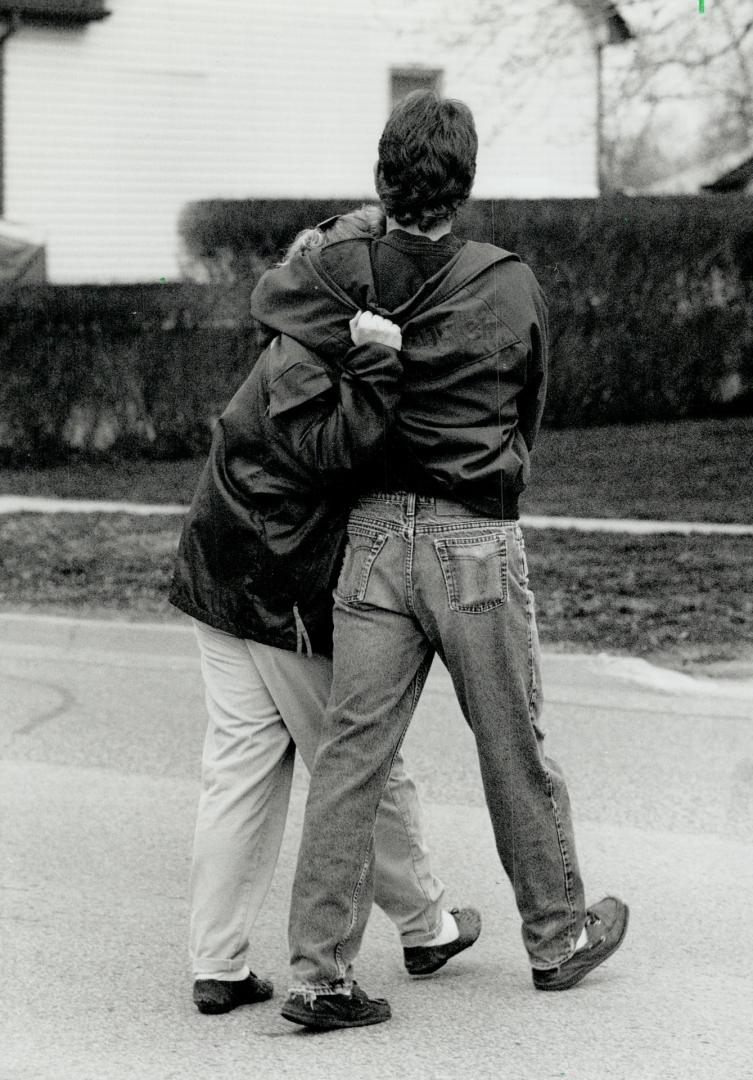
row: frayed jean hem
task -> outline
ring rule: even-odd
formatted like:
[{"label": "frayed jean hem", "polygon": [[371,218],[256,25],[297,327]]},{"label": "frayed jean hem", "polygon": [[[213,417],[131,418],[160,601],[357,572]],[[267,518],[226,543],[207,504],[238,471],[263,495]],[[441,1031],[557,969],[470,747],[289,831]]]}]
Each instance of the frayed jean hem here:
[{"label": "frayed jean hem", "polygon": [[313,1004],[317,997],[336,996],[336,995],[351,997],[353,984],[352,980],[343,980],[335,984],[322,983],[316,984],[292,986],[288,991],[288,998],[301,998],[305,1004]]}]

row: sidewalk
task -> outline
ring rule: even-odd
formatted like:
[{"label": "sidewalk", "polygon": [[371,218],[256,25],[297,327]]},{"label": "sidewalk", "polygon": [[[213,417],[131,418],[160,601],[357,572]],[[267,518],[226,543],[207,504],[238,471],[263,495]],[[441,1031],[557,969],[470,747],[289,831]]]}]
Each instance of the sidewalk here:
[{"label": "sidewalk", "polygon": [[[669,533],[681,534],[730,535],[753,535],[753,524],[660,521],[656,520],[538,516],[521,515],[521,526],[542,529],[565,529],[592,532],[615,532],[642,535]],[[142,516],[183,515],[188,510],[187,506],[176,504],[151,504],[119,501],[62,499],[28,496],[0,496],[0,514],[38,513],[122,513]]]}]

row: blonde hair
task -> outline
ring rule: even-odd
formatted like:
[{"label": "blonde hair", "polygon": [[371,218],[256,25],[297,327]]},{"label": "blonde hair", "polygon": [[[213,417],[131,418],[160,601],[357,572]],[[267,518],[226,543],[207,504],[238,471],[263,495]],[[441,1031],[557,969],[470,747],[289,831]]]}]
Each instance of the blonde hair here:
[{"label": "blonde hair", "polygon": [[324,227],[316,226],[301,231],[295,238],[286,252],[280,264],[283,265],[294,257],[314,248],[342,240],[361,238],[377,238],[383,236],[385,231],[385,214],[381,207],[373,205],[364,205],[360,208],[349,212],[323,223]]}]

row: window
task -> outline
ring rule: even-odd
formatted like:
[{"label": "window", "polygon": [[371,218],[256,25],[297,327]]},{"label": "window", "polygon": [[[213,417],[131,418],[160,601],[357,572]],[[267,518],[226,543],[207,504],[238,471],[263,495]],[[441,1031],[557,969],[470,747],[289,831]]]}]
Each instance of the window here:
[{"label": "window", "polygon": [[391,69],[391,106],[393,106],[411,92],[417,90],[432,90],[441,94],[441,85],[443,73],[441,69],[415,68]]}]

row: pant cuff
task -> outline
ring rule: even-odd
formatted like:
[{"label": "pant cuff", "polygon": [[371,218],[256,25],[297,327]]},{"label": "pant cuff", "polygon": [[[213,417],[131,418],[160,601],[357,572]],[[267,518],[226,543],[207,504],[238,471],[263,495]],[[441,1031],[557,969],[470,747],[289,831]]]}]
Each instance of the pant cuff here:
[{"label": "pant cuff", "polygon": [[427,930],[415,930],[400,933],[400,940],[402,948],[409,948],[426,946],[439,934],[443,923],[441,909],[438,918],[434,926]]},{"label": "pant cuff", "polygon": [[572,957],[576,951],[573,943],[567,950],[558,957],[548,960],[529,956],[529,961],[532,969],[542,971],[554,970],[560,967]]},{"label": "pant cuff", "polygon": [[330,983],[309,984],[294,986],[288,989],[288,998],[300,998],[307,1004],[312,1004],[317,997],[334,996],[351,996],[353,984],[351,980],[341,980],[334,984]]},{"label": "pant cuff", "polygon": [[226,960],[194,960],[192,968],[194,977],[211,978],[217,977],[221,978],[229,973],[234,973],[241,972],[247,966],[247,962],[245,958],[230,961]]}]

